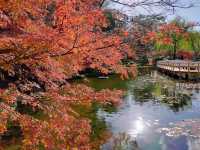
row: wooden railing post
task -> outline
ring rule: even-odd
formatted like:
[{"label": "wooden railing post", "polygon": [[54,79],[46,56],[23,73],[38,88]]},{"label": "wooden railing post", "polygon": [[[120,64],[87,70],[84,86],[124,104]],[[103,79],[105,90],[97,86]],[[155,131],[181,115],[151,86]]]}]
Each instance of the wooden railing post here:
[{"label": "wooden railing post", "polygon": [[166,70],[173,72],[177,72],[181,73],[183,72],[188,73],[192,72],[193,73],[200,73],[200,60],[199,62],[185,61],[184,60],[182,61],[176,60],[178,61],[174,60],[175,61],[171,60],[173,61],[162,61],[158,62],[157,67],[161,69]]}]

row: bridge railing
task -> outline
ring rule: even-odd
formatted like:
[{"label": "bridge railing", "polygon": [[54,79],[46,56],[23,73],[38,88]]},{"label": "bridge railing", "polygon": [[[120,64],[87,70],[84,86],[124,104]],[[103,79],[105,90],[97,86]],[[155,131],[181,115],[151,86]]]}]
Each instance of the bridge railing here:
[{"label": "bridge railing", "polygon": [[157,67],[161,69],[177,72],[200,72],[200,61],[196,62],[189,61],[177,60],[167,60],[165,61],[158,61],[157,63]]}]

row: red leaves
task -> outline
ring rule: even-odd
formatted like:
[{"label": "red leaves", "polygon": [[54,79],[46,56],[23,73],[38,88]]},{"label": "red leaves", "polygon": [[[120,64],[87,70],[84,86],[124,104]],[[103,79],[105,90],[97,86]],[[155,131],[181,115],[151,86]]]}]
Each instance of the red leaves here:
[{"label": "red leaves", "polygon": [[119,103],[120,103],[123,93],[122,91],[118,90],[112,90],[114,91],[107,90],[103,90],[99,92],[94,91],[93,89],[85,85],[79,84],[81,85],[67,85],[63,87],[59,91],[57,90],[53,90],[49,91],[46,96],[51,98],[54,102],[54,99],[59,99],[56,101],[60,101],[67,104],[73,103],[90,104],[95,101],[99,101],[98,102],[106,105],[108,103],[115,105]]},{"label": "red leaves", "polygon": [[162,27],[161,27],[160,31],[162,32],[163,36],[167,36],[168,34],[169,38],[174,38],[171,36],[178,36],[176,37],[181,36],[185,33],[185,32],[183,28],[183,27],[177,25],[173,23],[165,25]]},{"label": "red leaves", "polygon": [[177,53],[177,57],[184,59],[191,60],[193,56],[193,53],[190,51],[179,50]]},{"label": "red leaves", "polygon": [[161,26],[160,27],[157,32],[151,32],[147,33],[147,34],[144,38],[144,42],[146,43],[154,41],[154,42],[158,42],[159,44],[168,45],[173,45],[173,42],[180,39],[181,38],[187,38],[187,33],[184,28],[185,27],[181,27],[181,26],[174,23],[167,23],[169,24],[165,24]]},{"label": "red leaves", "polygon": [[167,37],[166,37],[162,39],[161,43],[165,45],[168,45],[172,44],[172,39],[171,39]]},{"label": "red leaves", "polygon": [[129,36],[129,32],[125,31],[124,30],[123,34],[126,38],[127,37]]},{"label": "red leaves", "polygon": [[[6,124],[8,120],[13,121],[22,128],[23,135],[22,148],[27,149],[37,149],[40,143],[47,149],[91,149],[90,140],[91,129],[89,120],[77,118],[77,115],[70,106],[72,104],[84,104],[89,105],[94,101],[106,104],[111,104],[115,105],[119,103],[123,92],[116,90],[112,91],[108,90],[104,90],[97,92],[90,88],[84,85],[71,85],[65,80],[71,78],[87,68],[95,69],[104,74],[115,72],[127,78],[130,73],[135,74],[135,66],[131,69],[123,66],[121,60],[124,58],[132,55],[130,48],[123,41],[119,36],[102,32],[102,28],[107,26],[107,21],[102,10],[97,7],[99,0],[72,0],[68,1],[62,0],[57,1],[47,0],[41,0],[36,2],[35,0],[12,0],[6,1],[0,1],[0,30],[4,30],[0,37],[0,62],[1,68],[11,76],[17,78],[17,80],[23,83],[19,89],[19,82],[15,82],[18,88],[12,87],[0,91],[0,97],[2,101],[0,104],[0,134],[6,133]],[[35,118],[29,114],[18,113],[17,106],[18,101],[24,106],[29,106],[33,112],[40,110],[47,116],[41,120]],[[32,93],[35,82],[44,88],[42,92]],[[52,15],[52,26],[48,25],[44,20]],[[45,9],[51,4],[55,2],[51,9]],[[21,69],[20,66],[26,66]],[[62,88],[59,87],[64,84]]]},{"label": "red leaves", "polygon": [[0,29],[8,29],[11,24],[11,20],[1,11],[0,12]]},{"label": "red leaves", "polygon": [[0,120],[0,135],[7,131],[7,127],[8,115],[7,113],[1,111],[0,114],[1,115]]},{"label": "red leaves", "polygon": [[156,32],[148,32],[146,36],[145,36],[143,40],[144,40],[145,43],[151,42],[151,41],[155,40],[157,35],[156,36]]},{"label": "red leaves", "polygon": [[[102,11],[94,7],[94,2],[70,1],[66,2],[60,1],[56,3],[55,19],[56,17],[56,28],[51,28],[40,21],[43,20],[44,14],[37,15],[29,9],[29,17],[26,15],[16,20],[17,22],[13,22],[22,33],[14,31],[21,35],[0,38],[0,40],[7,40],[7,45],[5,41],[1,41],[3,45],[0,45],[0,49],[4,49],[1,52],[7,54],[2,57],[10,58],[9,62],[2,62],[5,67],[14,63],[20,63],[25,64],[30,67],[36,66],[46,68],[51,62],[51,73],[49,72],[43,73],[37,69],[31,69],[36,73],[35,75],[44,80],[47,73],[53,76],[47,80],[55,80],[59,80],[61,81],[65,78],[70,78],[78,72],[90,67],[98,70],[104,73],[108,73],[114,69],[117,70],[117,67],[124,68],[120,65],[120,61],[125,56],[130,54],[130,50],[122,41],[119,36],[109,35],[101,32],[101,28],[106,25],[107,21]],[[29,2],[18,2],[20,6],[24,5],[28,7],[28,3],[32,5],[33,1]],[[38,4],[38,12],[42,11],[42,7],[45,3],[45,1]],[[12,7],[9,7],[10,11],[15,11],[14,5],[18,3],[12,3]],[[49,57],[56,57],[53,59]],[[5,7],[8,5],[6,2]],[[36,17],[37,19],[31,18]]]}]

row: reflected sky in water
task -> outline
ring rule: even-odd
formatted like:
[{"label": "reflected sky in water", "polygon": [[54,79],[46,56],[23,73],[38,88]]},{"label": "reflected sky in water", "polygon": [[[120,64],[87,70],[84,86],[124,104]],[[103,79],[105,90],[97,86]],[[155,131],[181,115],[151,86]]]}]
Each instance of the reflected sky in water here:
[{"label": "reflected sky in water", "polygon": [[[119,87],[116,86],[117,78],[105,80],[97,80],[94,82],[99,84],[99,86],[109,84],[107,88],[119,88],[126,89],[127,93],[125,97],[122,105],[118,108],[116,112],[108,113],[102,110],[99,110],[98,114],[100,118],[103,118],[112,132],[113,136],[107,143],[102,146],[102,150],[110,150],[114,149],[119,150],[166,150],[199,150],[200,146],[200,139],[191,137],[186,135],[175,137],[170,137],[163,133],[159,132],[159,128],[167,129],[171,124],[190,119],[200,119],[200,84],[196,83],[187,83],[180,81],[178,82],[174,80],[168,78],[159,74],[155,71],[150,73],[143,76],[138,77],[138,79],[134,81],[122,81]],[[116,87],[112,87],[112,81],[113,79],[113,84]],[[90,82],[93,84],[94,80]]]}]

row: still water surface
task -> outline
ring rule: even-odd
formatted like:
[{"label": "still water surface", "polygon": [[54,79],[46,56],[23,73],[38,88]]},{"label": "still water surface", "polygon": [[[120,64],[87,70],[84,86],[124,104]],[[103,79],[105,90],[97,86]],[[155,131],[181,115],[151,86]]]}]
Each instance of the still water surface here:
[{"label": "still water surface", "polygon": [[101,109],[98,112],[98,117],[104,120],[108,129],[112,132],[112,136],[106,143],[101,146],[101,150],[200,150],[200,84],[196,83],[185,83],[181,81],[172,80],[165,76],[161,75],[155,71],[150,71],[152,72],[140,76],[135,80],[129,80],[123,81],[116,77],[111,77],[108,79],[90,79],[89,84],[98,90],[104,88],[114,88],[126,90],[126,96],[125,96],[122,104],[113,112],[107,112]]}]

